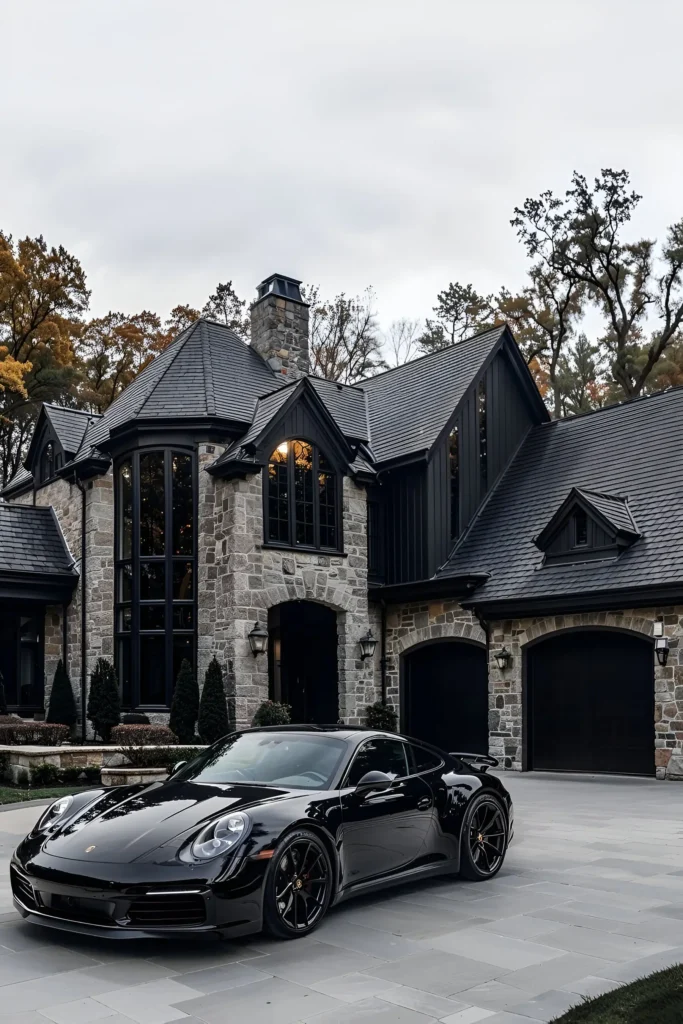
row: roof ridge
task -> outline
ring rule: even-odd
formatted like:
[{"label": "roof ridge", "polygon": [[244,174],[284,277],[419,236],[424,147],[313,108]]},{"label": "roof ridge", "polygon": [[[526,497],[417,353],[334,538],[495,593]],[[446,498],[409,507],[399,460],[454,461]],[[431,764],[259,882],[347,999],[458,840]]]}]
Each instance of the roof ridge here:
[{"label": "roof ridge", "polygon": [[0,501],[0,508],[5,508],[15,510],[23,510],[40,511],[41,513],[48,512],[52,509],[52,505],[40,506],[42,505],[25,504],[18,502],[4,502]]},{"label": "roof ridge", "polygon": [[624,502],[628,502],[628,497],[620,494],[608,492],[600,490],[596,490],[588,487],[576,486],[575,489],[583,494],[596,496],[606,498],[610,500],[618,500]]},{"label": "roof ridge", "polygon": [[570,424],[576,421],[583,420],[589,417],[604,413],[612,412],[618,409],[629,408],[635,405],[678,392],[683,392],[683,384],[669,387],[659,391],[637,396],[633,398],[615,402],[601,407],[574,414],[570,416],[553,419],[538,424],[539,427],[550,427],[562,424]]},{"label": "roof ridge", "polygon": [[393,372],[403,369],[407,366],[412,366],[424,360],[436,357],[459,347],[463,345],[477,340],[496,331],[502,332],[508,326],[506,322],[501,325],[486,329],[469,336],[457,342],[450,344],[432,352],[425,353],[413,359],[369,377],[362,378],[358,383],[360,385],[372,382],[384,377]]},{"label": "roof ridge", "polygon": [[60,411],[64,411],[90,417],[95,416],[101,418],[103,414],[101,413],[92,413],[86,410],[73,408],[61,405],[57,403],[51,403],[43,402],[42,404],[45,409],[59,409]]},{"label": "roof ridge", "polygon": [[[319,381],[330,384],[339,388],[345,388],[357,391],[364,394],[364,388],[360,387],[360,382],[356,384],[351,384],[344,382],[333,380],[329,378],[319,376],[313,373],[309,373],[304,376],[313,381]],[[363,378],[366,379],[373,379],[371,378]],[[397,367],[390,369],[396,369]]]}]

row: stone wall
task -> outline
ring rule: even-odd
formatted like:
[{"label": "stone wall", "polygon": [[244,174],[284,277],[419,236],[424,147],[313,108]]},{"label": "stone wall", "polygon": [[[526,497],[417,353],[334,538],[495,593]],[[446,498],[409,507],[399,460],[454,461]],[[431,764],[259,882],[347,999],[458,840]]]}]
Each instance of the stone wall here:
[{"label": "stone wall", "polygon": [[202,655],[207,660],[214,652],[226,670],[229,694],[235,696],[237,725],[249,725],[258,705],[269,697],[267,656],[253,657],[247,636],[256,622],[268,628],[268,608],[290,600],[308,600],[321,603],[337,612],[339,695],[340,718],[351,724],[360,724],[364,707],[379,697],[379,650],[373,660],[361,661],[358,641],[370,626],[379,637],[378,611],[367,606],[367,519],[365,490],[346,476],[343,483],[344,556],[275,549],[263,546],[262,478],[260,472],[242,480],[217,480],[213,492],[207,486],[199,529],[209,534],[200,544],[200,580],[216,585],[206,588],[200,583],[200,628],[207,633]]},{"label": "stone wall", "polygon": [[[86,629],[87,649],[86,681],[90,675],[98,658],[102,656],[113,662],[114,568],[114,503],[112,470],[85,483],[86,515],[86,549],[87,571]],[[81,492],[76,485],[60,478],[35,490],[35,505],[53,507],[66,542],[79,573],[81,569]],[[81,674],[81,586],[80,579],[67,610],[67,666],[80,716]],[[57,663],[62,653],[62,609],[56,605],[46,609],[45,630],[45,695],[47,703]],[[18,500],[27,504],[33,503],[33,492],[21,496]]]},{"label": "stone wall", "polygon": [[400,684],[401,656],[411,648],[428,641],[459,638],[473,641],[486,645],[486,636],[476,617],[453,600],[440,600],[389,606],[387,610],[387,698],[396,711],[400,713]]},{"label": "stone wall", "polygon": [[[612,612],[592,612],[503,621],[491,624],[491,654],[489,668],[490,723],[490,752],[503,760],[506,768],[521,770],[523,765],[522,724],[523,650],[529,642],[561,630],[584,627],[600,627],[626,630],[652,637],[654,620],[663,618],[665,633],[671,642],[667,667],[660,666],[653,655],[655,698],[655,763],[657,778],[683,778],[683,606],[645,609],[629,609]],[[504,671],[497,669],[492,653],[505,645],[512,655],[511,665]]]}]

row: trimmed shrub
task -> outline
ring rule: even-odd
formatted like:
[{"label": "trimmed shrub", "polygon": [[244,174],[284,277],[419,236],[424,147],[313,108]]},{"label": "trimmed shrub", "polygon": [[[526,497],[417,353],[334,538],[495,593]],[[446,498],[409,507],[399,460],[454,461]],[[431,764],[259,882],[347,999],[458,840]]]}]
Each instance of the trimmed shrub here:
[{"label": "trimmed shrub", "polygon": [[177,763],[182,760],[191,761],[202,751],[194,747],[187,748],[179,746],[158,747],[153,749],[142,747],[128,746],[121,749],[122,753],[131,767],[142,768],[166,768],[170,770]]},{"label": "trimmed shrub", "polygon": [[87,709],[87,715],[92,724],[95,731],[102,739],[104,743],[108,743],[112,728],[119,724],[120,718],[120,699],[116,675],[113,667],[107,659],[99,658],[91,675]]},{"label": "trimmed shrub", "polygon": [[210,744],[219,739],[230,731],[226,698],[225,694],[222,669],[215,656],[207,668],[199,706],[198,731],[204,742]]},{"label": "trimmed shrub", "polygon": [[59,766],[48,763],[44,763],[31,766],[29,770],[30,778],[30,783],[31,787],[50,786],[55,785],[62,781]]},{"label": "trimmed shrub", "polygon": [[190,663],[187,659],[183,659],[176,682],[172,700],[169,725],[172,731],[178,738],[179,742],[188,744],[193,742],[199,707],[199,693],[197,681]]},{"label": "trimmed shrub", "polygon": [[146,714],[134,712],[132,713],[127,713],[122,715],[121,720],[121,724],[128,725],[150,725],[150,720]]},{"label": "trimmed shrub", "polygon": [[398,717],[396,712],[392,706],[388,705],[384,705],[380,700],[366,707],[365,712],[365,723],[368,728],[396,732],[398,725]]},{"label": "trimmed shrub", "polygon": [[0,715],[5,717],[8,713],[8,711],[6,699],[6,695],[4,685],[4,678],[2,672],[0,672]]},{"label": "trimmed shrub", "polygon": [[52,687],[46,721],[51,724],[62,724],[70,727],[77,722],[77,711],[70,679],[61,659],[60,659],[57,666]]},{"label": "trimmed shrub", "polygon": [[70,728],[66,725],[52,724],[37,722],[24,722],[17,718],[11,718],[11,724],[0,723],[0,745],[40,745],[55,746],[68,740]]},{"label": "trimmed shrub", "polygon": [[27,788],[30,784],[29,773],[26,768],[21,768],[17,773],[16,782],[19,787]]},{"label": "trimmed shrub", "polygon": [[291,723],[291,705],[285,704],[269,700],[262,703],[255,713],[252,722],[252,726],[268,726],[285,725]]},{"label": "trimmed shrub", "polygon": [[150,746],[167,746],[177,743],[177,738],[167,725],[118,725],[111,730],[110,740],[113,744],[133,747]]}]

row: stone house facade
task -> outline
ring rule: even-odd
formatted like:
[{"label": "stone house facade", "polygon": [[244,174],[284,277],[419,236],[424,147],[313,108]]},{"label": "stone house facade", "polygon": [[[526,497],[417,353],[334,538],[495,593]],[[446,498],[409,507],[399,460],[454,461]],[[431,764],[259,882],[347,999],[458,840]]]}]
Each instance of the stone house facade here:
[{"label": "stone house facade", "polygon": [[[308,374],[308,311],[295,280],[275,275],[258,286],[249,345],[222,325],[200,319],[157,357],[101,417],[46,405],[23,467],[3,491],[0,511],[14,509],[0,538],[1,669],[12,708],[21,715],[41,714],[59,657],[65,658],[81,716],[79,731],[88,736],[84,712],[90,675],[99,656],[115,662],[125,706],[143,710],[155,721],[166,721],[180,661],[187,657],[201,682],[212,657],[221,663],[236,727],[248,727],[258,706],[269,697],[291,704],[295,721],[363,723],[367,706],[379,700],[396,708],[403,730],[439,746],[492,754],[504,768],[631,772],[666,778],[683,777],[683,665],[679,640],[683,619],[683,504],[670,469],[683,454],[663,450],[657,439],[683,415],[683,391],[670,392],[572,420],[551,422],[508,328],[499,328],[349,387]],[[23,545],[27,565],[18,565],[15,551]]]}]

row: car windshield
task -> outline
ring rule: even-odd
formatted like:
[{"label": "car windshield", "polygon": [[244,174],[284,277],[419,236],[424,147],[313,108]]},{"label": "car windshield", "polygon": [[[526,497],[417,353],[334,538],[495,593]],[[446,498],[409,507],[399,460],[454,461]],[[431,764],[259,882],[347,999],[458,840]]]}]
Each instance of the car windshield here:
[{"label": "car windshield", "polygon": [[229,737],[216,746],[209,749],[178,772],[176,779],[206,783],[237,783],[277,785],[296,788],[317,789],[327,788],[347,749],[346,742],[327,735],[264,732],[240,734]]}]

